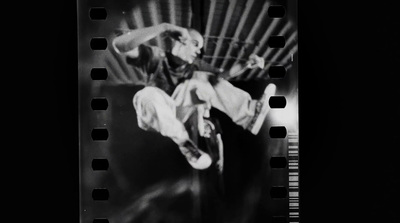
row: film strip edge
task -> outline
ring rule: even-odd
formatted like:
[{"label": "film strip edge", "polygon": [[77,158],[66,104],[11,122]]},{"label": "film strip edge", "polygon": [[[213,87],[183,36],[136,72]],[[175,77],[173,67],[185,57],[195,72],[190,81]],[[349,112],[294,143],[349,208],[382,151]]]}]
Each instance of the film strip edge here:
[{"label": "film strip edge", "polygon": [[289,223],[300,223],[299,202],[299,146],[299,140],[298,133],[288,133],[288,169],[289,185],[288,189],[289,193]]}]

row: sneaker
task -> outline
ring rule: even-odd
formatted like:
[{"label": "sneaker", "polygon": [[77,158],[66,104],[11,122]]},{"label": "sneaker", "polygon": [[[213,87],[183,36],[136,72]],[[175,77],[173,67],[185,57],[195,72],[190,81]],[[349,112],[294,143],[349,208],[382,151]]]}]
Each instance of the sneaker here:
[{"label": "sneaker", "polygon": [[268,102],[270,97],[274,95],[276,91],[276,85],[274,84],[269,84],[266,88],[261,98],[257,101],[255,114],[248,128],[247,128],[252,134],[257,135],[264,121],[266,116],[271,109]]},{"label": "sneaker", "polygon": [[191,141],[186,141],[183,145],[179,147],[180,150],[187,160],[190,165],[195,169],[200,169],[198,170],[206,169],[211,166],[212,161],[211,157],[206,153],[197,148],[195,144]]}]

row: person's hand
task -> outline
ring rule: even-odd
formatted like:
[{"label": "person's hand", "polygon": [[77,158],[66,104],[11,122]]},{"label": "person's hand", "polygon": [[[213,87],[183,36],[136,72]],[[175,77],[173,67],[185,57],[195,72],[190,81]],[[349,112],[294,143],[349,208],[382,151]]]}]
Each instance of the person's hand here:
[{"label": "person's hand", "polygon": [[264,58],[258,56],[254,54],[252,54],[251,56],[250,54],[249,61],[247,63],[247,67],[251,68],[252,69],[256,68],[257,67],[258,67],[262,69],[264,68],[265,64]]},{"label": "person's hand", "polygon": [[166,23],[164,23],[164,28],[169,35],[173,38],[179,40],[182,44],[186,45],[187,41],[191,40],[191,37],[188,30],[185,28],[177,26],[172,24]]}]

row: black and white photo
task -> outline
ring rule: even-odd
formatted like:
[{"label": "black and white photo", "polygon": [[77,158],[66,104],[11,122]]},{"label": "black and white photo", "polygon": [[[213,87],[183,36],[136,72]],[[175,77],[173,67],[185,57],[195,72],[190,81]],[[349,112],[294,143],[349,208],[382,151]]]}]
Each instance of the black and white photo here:
[{"label": "black and white photo", "polygon": [[298,115],[298,58],[297,1],[239,0],[131,0],[106,1],[78,0],[79,119],[80,171],[80,217],[82,222],[154,223],[163,222],[229,223],[254,222],[299,222],[299,138]]}]

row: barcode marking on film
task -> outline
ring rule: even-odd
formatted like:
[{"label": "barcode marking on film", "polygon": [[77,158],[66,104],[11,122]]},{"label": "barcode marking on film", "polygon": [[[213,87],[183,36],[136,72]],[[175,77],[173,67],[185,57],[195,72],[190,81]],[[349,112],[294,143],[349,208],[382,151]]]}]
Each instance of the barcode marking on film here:
[{"label": "barcode marking on film", "polygon": [[289,199],[289,223],[299,223],[299,148],[298,144],[299,142],[297,134],[291,133],[288,136],[288,169],[289,185],[288,189]]}]

